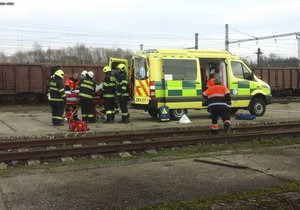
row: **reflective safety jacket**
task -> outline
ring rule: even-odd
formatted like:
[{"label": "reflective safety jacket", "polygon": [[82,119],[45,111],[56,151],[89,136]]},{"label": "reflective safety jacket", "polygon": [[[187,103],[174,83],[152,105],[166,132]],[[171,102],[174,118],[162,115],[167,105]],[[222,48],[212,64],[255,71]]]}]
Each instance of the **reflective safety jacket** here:
[{"label": "reflective safety jacket", "polygon": [[74,78],[69,78],[65,80],[65,86],[66,90],[69,89],[69,90],[73,90],[78,88],[78,83],[79,83],[78,81],[73,79]]},{"label": "reflective safety jacket", "polygon": [[64,101],[66,97],[65,92],[64,86],[63,82],[61,78],[57,76],[54,76],[50,81],[49,88],[50,98],[49,96],[49,101]]},{"label": "reflective safety jacket", "polygon": [[224,86],[222,85],[217,84],[209,88],[205,91],[203,92],[203,96],[206,100],[207,98],[207,108],[209,111],[213,109],[226,109],[230,108],[231,99],[229,90]]},{"label": "reflective safety jacket", "polygon": [[113,76],[112,76],[111,72],[107,72],[109,73],[106,73],[103,83],[103,97],[109,98],[107,97],[111,98],[115,97],[116,93],[116,78]]},{"label": "reflective safety jacket", "polygon": [[95,92],[96,87],[96,83],[91,77],[87,76],[84,79],[80,80],[79,85],[78,83],[79,89],[79,96],[82,97],[89,99],[92,99]]},{"label": "reflective safety jacket", "polygon": [[116,83],[117,85],[117,95],[122,97],[123,96],[129,96],[129,81],[128,83],[126,72],[124,72],[126,71],[122,72],[118,75]]}]

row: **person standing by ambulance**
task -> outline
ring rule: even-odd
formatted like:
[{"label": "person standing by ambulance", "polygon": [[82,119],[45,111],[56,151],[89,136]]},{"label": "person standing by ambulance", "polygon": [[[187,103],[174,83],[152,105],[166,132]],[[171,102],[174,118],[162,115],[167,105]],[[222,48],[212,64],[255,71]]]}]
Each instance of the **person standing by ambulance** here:
[{"label": "person standing by ambulance", "polygon": [[218,119],[219,115],[222,118],[223,122],[224,129],[227,134],[230,130],[230,112],[231,98],[229,90],[223,85],[222,86],[221,81],[219,78],[215,78],[214,82],[214,86],[210,87],[205,91],[203,93],[203,97],[208,100],[207,101],[207,108],[211,115],[212,122],[211,127],[211,133],[214,134],[218,134],[219,127],[218,126]]},{"label": "person standing by ambulance", "polygon": [[87,122],[90,123],[95,123],[96,121],[96,119],[94,113],[94,109],[95,109],[93,101],[93,96],[95,92],[96,84],[96,83],[93,78],[94,78],[94,74],[92,71],[88,71],[90,72],[87,72],[86,77],[80,80],[79,84],[79,93],[81,110],[82,116],[82,120]]},{"label": "person standing by ambulance", "polygon": [[52,112],[52,122],[53,126],[62,126],[64,125],[63,120],[64,120],[63,116],[64,112],[66,98],[63,80],[64,78],[64,72],[60,69],[58,69],[54,74],[50,81],[49,88],[49,101],[51,106]]},{"label": "person standing by ambulance", "polygon": [[103,91],[104,107],[106,115],[106,121],[103,123],[114,123],[115,109],[114,110],[115,106],[116,86],[116,78],[112,75],[112,71],[110,66],[105,66],[103,69],[104,74],[105,72],[105,77],[103,82],[102,93]]},{"label": "person standing by ambulance", "polygon": [[120,108],[122,113],[122,118],[120,122],[118,123],[129,123],[129,116],[130,116],[128,112],[127,104],[129,97],[129,83],[127,78],[126,67],[124,64],[120,64],[117,66],[117,70],[119,70],[119,73],[117,79],[117,93],[119,101]]}]

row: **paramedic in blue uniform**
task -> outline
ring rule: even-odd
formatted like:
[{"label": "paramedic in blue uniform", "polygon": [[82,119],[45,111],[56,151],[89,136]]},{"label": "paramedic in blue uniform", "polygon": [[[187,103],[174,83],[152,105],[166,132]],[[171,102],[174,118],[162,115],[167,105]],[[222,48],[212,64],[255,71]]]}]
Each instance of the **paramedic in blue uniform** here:
[{"label": "paramedic in blue uniform", "polygon": [[51,106],[52,112],[52,124],[55,126],[62,126],[64,125],[63,120],[64,120],[63,116],[64,112],[66,97],[65,92],[63,78],[64,80],[64,72],[60,69],[56,71],[55,71],[54,75],[51,78],[49,86],[49,101]]},{"label": "paramedic in blue uniform", "polygon": [[94,78],[94,74],[92,71],[88,71],[83,79],[81,79],[78,85],[79,87],[79,91],[80,103],[82,115],[82,120],[87,122],[90,123],[95,123],[96,121],[96,119],[94,113],[94,109],[95,109],[93,101],[93,96],[95,92],[96,87],[96,83],[93,78]]},{"label": "paramedic in blue uniform", "polygon": [[122,114],[121,112],[122,117],[121,121],[118,123],[129,123],[129,116],[130,116],[128,112],[127,103],[129,99],[129,83],[127,79],[126,67],[124,64],[120,64],[117,66],[117,70],[119,70],[119,73],[116,79],[117,79],[116,84],[117,82],[117,94],[120,107]]},{"label": "paramedic in blue uniform", "polygon": [[229,90],[223,85],[222,86],[221,81],[219,78],[215,78],[213,86],[208,88],[203,94],[204,99],[207,99],[207,108],[210,113],[211,111],[211,117],[212,121],[211,128],[211,133],[214,134],[218,134],[219,127],[218,126],[218,119],[219,115],[222,118],[223,122],[224,129],[227,134],[230,130],[230,112],[231,98]]}]

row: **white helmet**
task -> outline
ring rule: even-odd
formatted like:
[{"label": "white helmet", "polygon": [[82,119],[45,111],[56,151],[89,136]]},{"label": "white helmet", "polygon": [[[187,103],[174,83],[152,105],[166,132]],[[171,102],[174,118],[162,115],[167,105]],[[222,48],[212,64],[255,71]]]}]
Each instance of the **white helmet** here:
[{"label": "white helmet", "polygon": [[90,70],[87,74],[92,78],[94,77],[94,73],[91,71]]},{"label": "white helmet", "polygon": [[81,72],[81,78],[85,78],[87,73],[89,73],[85,70]]}]

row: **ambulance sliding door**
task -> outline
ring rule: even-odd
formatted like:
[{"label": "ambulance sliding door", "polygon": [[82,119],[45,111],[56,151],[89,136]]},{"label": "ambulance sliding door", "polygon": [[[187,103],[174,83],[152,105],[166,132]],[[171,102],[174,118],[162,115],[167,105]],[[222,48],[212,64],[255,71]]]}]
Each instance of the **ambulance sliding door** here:
[{"label": "ambulance sliding door", "polygon": [[198,108],[202,107],[202,103],[200,103],[202,95],[202,87],[201,76],[200,72],[199,59],[195,58],[163,58],[163,77],[165,90],[166,104],[171,109],[179,109]]}]

